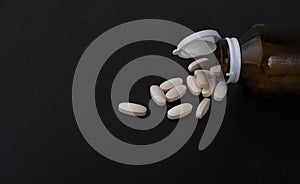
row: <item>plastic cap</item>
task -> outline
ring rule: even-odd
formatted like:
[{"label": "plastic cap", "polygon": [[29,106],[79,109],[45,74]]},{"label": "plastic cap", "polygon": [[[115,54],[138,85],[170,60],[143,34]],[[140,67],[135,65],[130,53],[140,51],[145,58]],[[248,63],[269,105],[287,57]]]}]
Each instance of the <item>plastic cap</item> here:
[{"label": "plastic cap", "polygon": [[178,44],[177,48],[173,52],[174,55],[178,55],[179,57],[188,59],[189,58],[193,58],[204,55],[208,55],[216,50],[216,44],[215,44],[221,37],[217,31],[213,30],[202,30],[204,31],[197,32],[193,34],[192,34],[185,38]]}]

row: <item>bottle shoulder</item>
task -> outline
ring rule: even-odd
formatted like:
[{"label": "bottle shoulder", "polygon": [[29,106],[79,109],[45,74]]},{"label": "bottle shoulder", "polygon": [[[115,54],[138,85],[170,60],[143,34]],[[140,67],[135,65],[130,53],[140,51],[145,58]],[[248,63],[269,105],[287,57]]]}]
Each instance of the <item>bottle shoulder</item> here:
[{"label": "bottle shoulder", "polygon": [[[300,43],[299,34],[300,30],[296,27],[292,29],[282,26],[256,25],[243,36],[240,39],[242,59],[242,64],[240,82],[244,86],[256,93],[277,93],[278,91],[286,93],[294,93],[295,91],[294,86],[298,86],[300,83]],[[295,85],[286,85],[291,83]]]},{"label": "bottle shoulder", "polygon": [[260,37],[261,40],[267,43],[281,44],[290,45],[294,46],[295,44],[299,44],[300,40],[300,33],[299,35],[300,30],[300,26],[298,25],[286,25],[266,24],[257,24],[253,26],[241,36],[239,40],[240,40],[241,44],[244,44],[255,37]]}]

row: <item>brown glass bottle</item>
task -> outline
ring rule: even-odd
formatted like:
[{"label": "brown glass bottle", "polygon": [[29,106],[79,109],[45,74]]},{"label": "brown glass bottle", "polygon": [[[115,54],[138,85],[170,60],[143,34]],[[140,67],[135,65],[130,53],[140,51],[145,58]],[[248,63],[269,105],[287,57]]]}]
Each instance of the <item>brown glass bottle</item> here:
[{"label": "brown glass bottle", "polygon": [[220,39],[217,43],[217,48],[214,53],[218,59],[222,67],[223,73],[230,73],[231,68],[237,66],[230,66],[239,63],[237,80],[233,82],[238,82],[243,87],[256,94],[277,95],[300,95],[300,27],[257,24],[250,29],[238,39],[239,45],[234,50],[240,50],[239,56],[240,58],[238,62],[229,61],[237,58],[237,55],[234,59],[231,54],[235,54],[232,50],[232,45],[230,48],[229,39]]}]

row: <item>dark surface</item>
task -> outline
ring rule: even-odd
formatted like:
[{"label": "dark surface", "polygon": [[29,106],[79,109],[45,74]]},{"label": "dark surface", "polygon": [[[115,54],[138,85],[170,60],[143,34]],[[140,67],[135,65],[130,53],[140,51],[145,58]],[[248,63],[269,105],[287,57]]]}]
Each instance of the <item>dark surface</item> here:
[{"label": "dark surface", "polygon": [[[259,0],[251,1],[230,0],[214,1],[155,1],[151,0],[109,1],[63,1],[31,1],[0,1],[0,49],[1,103],[0,130],[0,183],[104,183],[111,182],[134,183],[149,183],[168,182],[179,183],[195,181],[202,183],[299,183],[300,145],[300,119],[299,98],[258,98],[247,94],[237,85],[230,86],[225,118],[219,133],[213,142],[206,150],[199,152],[197,146],[205,125],[200,123],[193,136],[183,148],[171,157],[159,163],[143,166],[131,166],[119,164],[104,158],[89,146],[79,131],[72,111],[71,90],[74,71],[81,55],[89,44],[103,32],[119,24],[136,19],[153,18],[170,20],[184,25],[196,31],[207,28],[214,28],[227,36],[239,36],[255,23],[298,24],[300,1],[263,1]],[[140,49],[134,56],[144,55],[143,49],[149,53],[167,53],[150,44]],[[120,128],[117,133],[125,139],[135,140]],[[165,125],[162,132],[173,127]],[[97,99],[98,106],[104,105]],[[154,135],[153,140],[162,138]]]}]

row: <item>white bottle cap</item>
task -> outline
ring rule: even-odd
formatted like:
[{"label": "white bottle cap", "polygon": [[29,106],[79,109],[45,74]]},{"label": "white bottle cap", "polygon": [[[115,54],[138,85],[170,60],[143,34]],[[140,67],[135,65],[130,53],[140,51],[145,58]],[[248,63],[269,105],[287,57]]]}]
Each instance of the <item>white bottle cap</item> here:
[{"label": "white bottle cap", "polygon": [[215,51],[216,49],[216,44],[215,44],[221,37],[217,31],[211,30],[202,30],[204,31],[197,32],[192,34],[185,38],[178,44],[177,49],[173,50],[173,54],[185,59],[199,57],[197,56],[207,55]]}]

